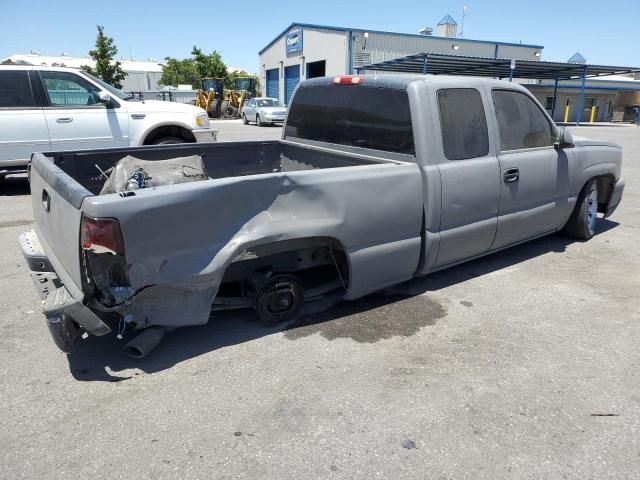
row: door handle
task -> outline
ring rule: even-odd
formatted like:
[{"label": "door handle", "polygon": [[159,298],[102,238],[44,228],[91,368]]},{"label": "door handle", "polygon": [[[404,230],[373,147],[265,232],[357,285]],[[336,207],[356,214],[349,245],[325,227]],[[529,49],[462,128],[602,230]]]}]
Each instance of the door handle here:
[{"label": "door handle", "polygon": [[50,210],[51,197],[46,189],[42,189],[42,195],[41,199],[43,207],[45,211],[45,212],[49,212]]},{"label": "door handle", "polygon": [[55,119],[57,123],[69,123],[73,121],[73,117],[59,117]]},{"label": "door handle", "polygon": [[513,183],[518,181],[519,179],[519,169],[517,168],[509,168],[503,171],[503,179],[505,183]]}]

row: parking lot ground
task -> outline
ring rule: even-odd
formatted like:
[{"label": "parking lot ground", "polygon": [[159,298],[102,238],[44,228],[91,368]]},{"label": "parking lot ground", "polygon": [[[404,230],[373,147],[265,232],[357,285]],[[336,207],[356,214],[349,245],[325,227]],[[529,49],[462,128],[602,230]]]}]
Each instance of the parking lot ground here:
[{"label": "parking lot ground", "polygon": [[[601,222],[597,235],[585,244],[554,235],[353,302],[340,304],[281,328],[260,327],[246,311],[214,316],[207,326],[176,331],[145,360],[129,359],[114,335],[86,340],[70,357],[59,352],[50,340],[29,275],[19,252],[17,235],[33,226],[26,179],[9,179],[0,196],[0,479],[136,478],[359,479],[384,478],[490,479],[503,478],[637,479],[640,471],[640,129],[588,127],[573,133],[619,142],[624,148],[623,174],[628,184],[621,206],[612,218]],[[280,128],[260,129],[235,123],[219,125],[221,140],[279,134]]]},{"label": "parking lot ground", "polygon": [[279,139],[283,128],[279,125],[266,125],[262,127],[258,127],[254,124],[243,125],[242,120],[213,120],[211,123],[212,128],[218,129],[218,141],[226,141],[261,140],[272,140]]}]

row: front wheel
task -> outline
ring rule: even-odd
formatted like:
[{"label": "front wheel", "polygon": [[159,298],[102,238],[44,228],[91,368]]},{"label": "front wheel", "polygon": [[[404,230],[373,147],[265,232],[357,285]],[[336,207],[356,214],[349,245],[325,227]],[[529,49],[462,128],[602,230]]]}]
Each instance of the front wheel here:
[{"label": "front wheel", "polygon": [[261,116],[257,114],[256,117],[256,124],[258,127],[262,127],[263,125],[263,123],[260,117]]},{"label": "front wheel", "polygon": [[597,215],[598,211],[598,197],[597,182],[591,179],[583,188],[579,195],[573,212],[564,228],[564,233],[568,236],[582,240],[589,240],[594,236],[598,219]]},{"label": "front wheel", "polygon": [[152,143],[155,145],[176,144],[185,143],[187,142],[183,139],[178,137],[166,136],[168,137],[162,137]]},{"label": "front wheel", "polygon": [[246,114],[243,113],[242,116],[242,120],[244,125],[248,125],[249,123],[248,118],[247,120]]}]

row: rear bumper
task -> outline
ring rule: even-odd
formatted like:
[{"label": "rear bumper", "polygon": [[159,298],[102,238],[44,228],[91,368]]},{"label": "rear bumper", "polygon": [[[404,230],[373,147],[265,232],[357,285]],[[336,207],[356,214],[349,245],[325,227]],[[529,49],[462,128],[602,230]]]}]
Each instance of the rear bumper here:
[{"label": "rear bumper", "polygon": [[606,218],[613,214],[619,204],[621,200],[625,185],[625,181],[621,178],[616,181],[613,187],[613,190],[606,208],[604,216]]},{"label": "rear bumper", "polygon": [[197,129],[191,130],[195,138],[197,143],[212,143],[217,141],[217,135],[218,129],[208,128],[210,129]]},{"label": "rear bumper", "polygon": [[54,341],[61,350],[69,352],[77,335],[83,331],[98,336],[108,334],[112,330],[94,313],[80,301],[74,299],[55,272],[44,252],[33,229],[20,235],[19,239],[22,252],[31,271],[31,276],[43,304],[43,312]]}]

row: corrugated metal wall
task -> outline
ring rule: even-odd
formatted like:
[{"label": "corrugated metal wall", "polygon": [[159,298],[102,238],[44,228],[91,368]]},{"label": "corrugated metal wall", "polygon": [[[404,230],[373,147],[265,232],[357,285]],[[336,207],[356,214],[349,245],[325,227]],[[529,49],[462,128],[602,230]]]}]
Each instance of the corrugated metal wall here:
[{"label": "corrugated metal wall", "polygon": [[495,58],[509,58],[533,60],[540,60],[535,55],[540,49],[527,46],[507,45],[492,43],[465,41],[460,39],[429,36],[412,36],[376,33],[369,33],[366,39],[363,32],[354,32],[353,52],[354,58],[354,66],[359,66],[367,60],[371,63],[375,63],[424,52],[442,54],[484,57]]},{"label": "corrugated metal wall", "polygon": [[161,72],[126,72],[126,77],[121,81],[123,91],[143,91],[158,90],[158,84],[162,74]]}]

